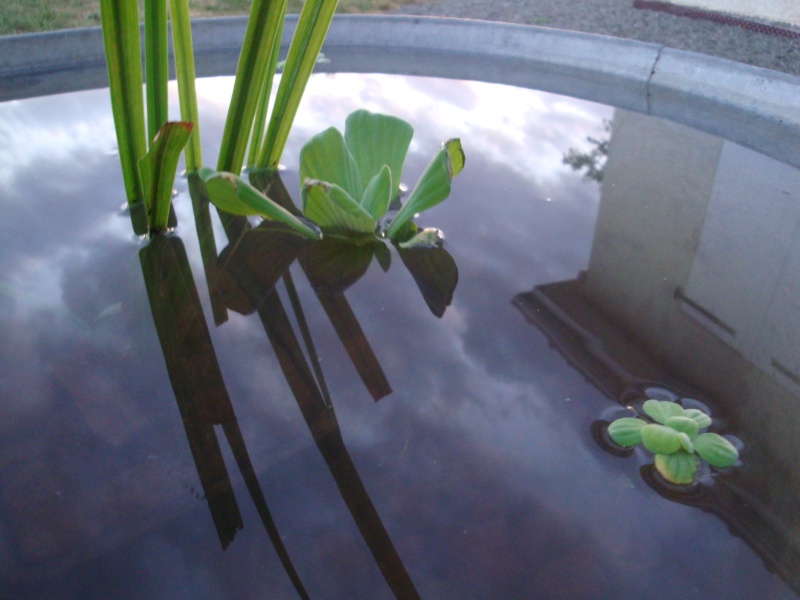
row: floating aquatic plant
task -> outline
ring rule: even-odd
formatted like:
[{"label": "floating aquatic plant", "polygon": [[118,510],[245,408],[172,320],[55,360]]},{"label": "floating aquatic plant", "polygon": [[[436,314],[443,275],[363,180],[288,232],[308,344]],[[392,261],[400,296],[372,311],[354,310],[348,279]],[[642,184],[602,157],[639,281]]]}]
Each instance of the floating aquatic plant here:
[{"label": "floating aquatic plant", "polygon": [[[413,133],[411,125],[396,117],[357,110],[346,118],[344,134],[332,127],[315,136],[302,148],[300,156],[300,179],[303,215],[318,224],[324,232],[354,240],[371,240],[377,234],[398,242],[407,242],[415,232],[415,228],[409,226],[414,215],[439,203],[449,195],[451,179],[464,167],[464,155],[459,139],[446,141],[430,163],[402,207],[384,228],[381,222],[392,202],[399,194],[400,176]],[[429,231],[424,234],[427,242],[436,242],[437,236]]]},{"label": "floating aquatic plant", "polygon": [[697,409],[686,409],[674,402],[649,399],[643,404],[643,411],[653,422],[638,418],[627,417],[618,419],[609,424],[608,433],[613,441],[622,447],[633,447],[641,443],[646,449],[655,455],[655,468],[667,481],[677,484],[688,484],[693,481],[698,465],[698,457],[713,467],[724,468],[732,466],[738,459],[738,450],[725,438],[715,433],[703,432],[713,422],[707,414]]}]

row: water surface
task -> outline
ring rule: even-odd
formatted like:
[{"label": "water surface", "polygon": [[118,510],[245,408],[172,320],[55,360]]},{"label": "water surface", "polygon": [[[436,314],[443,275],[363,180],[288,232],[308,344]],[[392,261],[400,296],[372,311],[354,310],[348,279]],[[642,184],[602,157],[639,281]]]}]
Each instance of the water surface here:
[{"label": "water surface", "polygon": [[[275,258],[256,243],[243,260],[233,310],[212,306],[186,179],[176,181],[179,228],[171,238],[149,246],[132,237],[129,219],[118,210],[124,198],[106,90],[0,104],[0,403],[0,587],[4,597],[382,598],[395,596],[437,598],[793,598],[798,585],[797,460],[798,326],[798,170],[706,134],[589,102],[497,85],[409,77],[338,75],[314,76],[286,152],[282,181],[297,201],[297,158],[302,142],[359,108],[391,113],[411,121],[416,133],[402,179],[412,185],[443,138],[461,137],[468,161],[448,200],[419,218],[420,225],[440,227],[459,278],[451,303],[440,318],[430,308],[404,258],[392,247],[388,272],[373,259],[353,285],[314,292],[302,260],[270,291],[265,274]],[[698,494],[672,496],[647,484],[647,456],[614,457],[593,436],[593,424],[625,414],[625,406],[659,394],[709,406],[718,431],[735,435],[745,444],[740,466],[707,476]],[[213,79],[199,83],[204,162],[214,164],[231,80]],[[611,140],[602,186],[562,164],[569,148],[590,151],[586,136]],[[229,257],[228,234],[212,213],[216,250]]]}]

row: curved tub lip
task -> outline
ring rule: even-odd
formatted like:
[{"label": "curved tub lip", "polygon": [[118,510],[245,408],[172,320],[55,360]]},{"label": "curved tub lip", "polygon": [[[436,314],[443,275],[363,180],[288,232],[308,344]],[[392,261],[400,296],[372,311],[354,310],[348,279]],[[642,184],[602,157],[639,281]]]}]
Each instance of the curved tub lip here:
[{"label": "curved tub lip", "polygon": [[[725,138],[795,166],[800,166],[800,77],[709,56],[638,41],[532,26],[460,19],[393,15],[336,15],[322,49],[332,62],[318,66],[321,72],[371,72],[465,79],[513,85],[566,95],[671,120]],[[0,101],[107,86],[100,28],[92,28],[0,37]],[[233,73],[246,23],[245,16],[193,20],[193,31],[198,77]],[[288,15],[282,44],[287,47],[298,17]]]}]

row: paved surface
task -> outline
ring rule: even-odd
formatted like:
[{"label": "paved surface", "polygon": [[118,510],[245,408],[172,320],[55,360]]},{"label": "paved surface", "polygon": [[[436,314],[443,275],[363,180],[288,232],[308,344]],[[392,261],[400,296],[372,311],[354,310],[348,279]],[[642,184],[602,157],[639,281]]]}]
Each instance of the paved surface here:
[{"label": "paved surface", "polygon": [[670,3],[695,7],[747,16],[751,18],[756,17],[766,18],[776,22],[790,23],[800,28],[800,4],[795,0],[669,0]]},{"label": "paved surface", "polygon": [[648,9],[633,8],[634,0],[435,0],[427,3],[407,5],[397,10],[398,14],[453,17],[488,20],[533,25],[634,39],[716,56],[789,73],[800,76],[800,31],[784,26],[793,35],[780,35],[749,30],[738,25],[691,18]]}]

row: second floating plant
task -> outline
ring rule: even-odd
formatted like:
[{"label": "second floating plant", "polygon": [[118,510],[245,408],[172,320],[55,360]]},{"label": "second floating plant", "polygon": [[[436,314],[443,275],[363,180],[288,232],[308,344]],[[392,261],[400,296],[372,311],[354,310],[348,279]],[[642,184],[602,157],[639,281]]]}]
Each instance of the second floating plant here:
[{"label": "second floating plant", "polygon": [[685,486],[693,481],[698,467],[698,460],[702,459],[712,467],[725,468],[732,466],[738,459],[738,450],[729,440],[715,433],[704,432],[713,423],[709,415],[697,409],[685,408],[674,402],[649,399],[643,404],[643,411],[652,421],[628,417],[618,419],[609,424],[608,433],[613,441],[623,447],[633,447],[640,444],[655,455],[654,463],[657,470],[668,482]]}]

